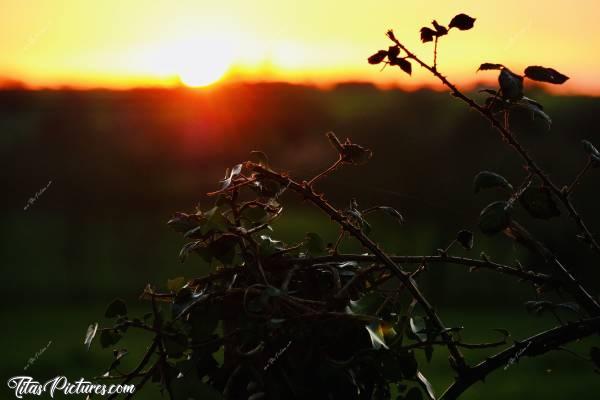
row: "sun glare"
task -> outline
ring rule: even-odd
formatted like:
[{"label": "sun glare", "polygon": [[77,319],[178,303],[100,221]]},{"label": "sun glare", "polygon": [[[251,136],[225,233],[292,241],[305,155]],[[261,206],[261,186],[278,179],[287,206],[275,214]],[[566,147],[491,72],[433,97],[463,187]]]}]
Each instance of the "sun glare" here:
[{"label": "sun glare", "polygon": [[197,63],[192,63],[189,65],[182,67],[179,73],[179,77],[182,83],[190,87],[201,87],[209,85],[216,82],[221,79],[229,67],[228,63],[223,61],[206,59],[208,60],[201,60]]},{"label": "sun glare", "polygon": [[173,68],[182,84],[191,87],[200,87],[207,86],[216,82],[222,78],[232,66],[235,55],[231,47],[226,41],[203,37],[181,42],[171,46],[171,51],[168,52],[173,58],[167,62],[173,63]]}]

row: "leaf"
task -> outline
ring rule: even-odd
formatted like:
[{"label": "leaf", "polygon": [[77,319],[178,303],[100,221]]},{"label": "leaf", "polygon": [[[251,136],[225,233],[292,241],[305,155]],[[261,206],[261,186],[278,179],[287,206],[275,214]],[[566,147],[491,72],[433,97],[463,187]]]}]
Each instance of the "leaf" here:
[{"label": "leaf", "polygon": [[480,171],[475,177],[473,182],[474,192],[477,193],[482,189],[492,188],[497,187],[503,187],[507,189],[512,190],[513,186],[509,183],[507,179],[500,175],[496,173],[489,171]]},{"label": "leaf", "polygon": [[552,68],[548,68],[540,66],[528,66],[524,72],[526,77],[533,80],[555,84],[562,84],[570,78]]},{"label": "leaf", "polygon": [[98,329],[98,323],[93,323],[95,324],[90,324],[87,330],[84,341],[84,345],[88,346],[87,347],[87,350],[89,350],[92,342],[95,337],[96,334]]},{"label": "leaf", "polygon": [[306,234],[305,245],[306,248],[311,255],[317,255],[325,253],[326,248],[325,243],[319,235],[315,233],[310,232]]},{"label": "leaf", "polygon": [[370,324],[365,326],[365,327],[369,334],[372,343],[373,349],[378,350],[381,348],[388,350],[389,348],[385,342],[383,330],[380,323],[375,321]]},{"label": "leaf", "polygon": [[438,37],[446,35],[448,33],[448,29],[445,27],[441,25],[440,26],[436,20],[433,20],[432,23],[436,31],[436,36],[438,36]]},{"label": "leaf", "polygon": [[392,61],[390,61],[390,65],[397,66],[399,66],[401,70],[408,74],[409,75],[411,75],[412,71],[412,65],[407,59],[403,58],[397,58]]},{"label": "leaf", "polygon": [[509,204],[504,201],[496,201],[484,208],[480,214],[479,223],[479,227],[482,232],[489,235],[495,234],[503,230],[510,224],[511,218],[509,210]]},{"label": "leaf", "polygon": [[504,68],[505,67],[501,64],[491,63],[484,63],[482,64],[481,64],[477,71],[494,70],[500,70]]},{"label": "leaf", "polygon": [[391,61],[397,58],[400,53],[400,48],[397,46],[390,46],[388,49],[387,54],[389,61]]},{"label": "leaf", "polygon": [[167,281],[167,289],[171,291],[176,292],[180,290],[185,284],[186,282],[184,277],[175,277],[177,278],[169,279]]},{"label": "leaf", "polygon": [[127,315],[127,309],[126,305],[123,300],[119,299],[115,299],[107,308],[105,312],[105,317],[109,318],[113,318],[119,316],[123,316]]},{"label": "leaf", "polygon": [[417,380],[426,391],[430,399],[435,400],[435,393],[431,384],[425,376],[419,371],[417,373]]},{"label": "leaf", "polygon": [[456,28],[460,30],[468,30],[472,28],[473,28],[476,19],[469,16],[463,13],[461,13],[452,18],[452,19],[449,25],[449,28]]},{"label": "leaf", "polygon": [[436,35],[436,32],[430,28],[426,27],[422,27],[420,31],[420,37],[422,42],[424,43],[433,41],[433,39]]},{"label": "leaf", "polygon": [[513,103],[513,106],[519,107],[527,110],[531,112],[533,117],[537,116],[542,118],[546,124],[548,129],[550,128],[552,123],[552,119],[544,112],[541,104],[533,100],[526,97],[524,97],[516,103]]},{"label": "leaf", "polygon": [[457,237],[456,238],[457,242],[461,244],[465,249],[470,250],[473,248],[474,242],[474,236],[472,232],[467,230],[462,230],[457,233]]},{"label": "leaf", "polygon": [[241,173],[243,165],[242,164],[238,164],[231,169],[232,170],[227,169],[224,179],[220,181],[222,183],[221,190],[224,190],[228,188],[231,184],[233,179]]},{"label": "leaf", "polygon": [[368,63],[374,65],[381,63],[388,55],[388,52],[384,50],[379,50],[379,51],[372,55],[368,58]]},{"label": "leaf", "polygon": [[418,317],[411,317],[409,322],[412,333],[422,342],[427,341],[428,337],[427,333],[426,322],[424,318],[416,316]]},{"label": "leaf", "polygon": [[366,164],[372,156],[372,152],[368,149],[356,144],[351,143],[348,139],[342,146],[343,150],[341,155],[343,162],[358,166]]},{"label": "leaf", "polygon": [[184,233],[189,231],[195,228],[199,225],[201,221],[198,215],[193,214],[189,215],[189,214],[179,212],[174,214],[174,216],[166,223],[174,230],[180,233]]},{"label": "leaf", "polygon": [[579,306],[575,303],[570,302],[564,303],[560,303],[556,304],[549,301],[528,301],[524,303],[524,305],[528,312],[540,315],[547,311],[554,311],[558,309],[564,309],[575,313],[579,313]]},{"label": "leaf", "polygon": [[513,101],[521,99],[523,96],[523,77],[515,74],[507,68],[503,68],[501,71],[498,79],[502,93],[501,93],[503,98]]},{"label": "leaf", "polygon": [[[373,211],[380,210],[384,212],[395,219],[399,224],[403,224],[404,222],[404,218],[401,213],[396,210],[395,208],[387,206],[380,206],[367,210],[369,211]],[[364,210],[363,213],[365,213]]]},{"label": "leaf", "polygon": [[109,329],[111,330],[106,330],[102,331],[100,338],[101,347],[106,348],[115,344],[118,343],[122,336],[118,331],[114,329]]},{"label": "leaf", "polygon": [[560,211],[554,199],[550,190],[545,187],[528,187],[519,199],[521,204],[529,214],[535,218],[544,219],[549,219],[560,215]]},{"label": "leaf", "polygon": [[593,163],[592,164],[593,167],[597,167],[600,166],[600,153],[592,143],[586,140],[582,140],[582,145],[583,143],[584,148],[589,155]]}]

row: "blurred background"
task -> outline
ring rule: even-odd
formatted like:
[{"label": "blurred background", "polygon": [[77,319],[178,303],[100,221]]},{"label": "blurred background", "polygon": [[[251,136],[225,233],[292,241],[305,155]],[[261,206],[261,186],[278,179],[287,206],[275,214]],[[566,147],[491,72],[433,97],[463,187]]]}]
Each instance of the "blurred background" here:
[{"label": "blurred background", "polygon": [[[560,88],[527,87],[527,95],[542,103],[553,120],[552,130],[526,113],[515,115],[512,124],[519,139],[559,185],[569,185],[587,161],[581,140],[586,139],[599,146],[600,68],[596,2],[556,2],[540,11],[539,2],[506,0],[500,5],[473,1],[402,4],[384,0],[378,8],[351,1],[342,8],[334,1],[279,2],[260,0],[251,8],[237,0],[225,7],[202,1],[155,2],[149,7],[136,0],[89,5],[82,1],[28,1],[7,5],[0,19],[2,61],[0,65],[0,180],[2,185],[0,231],[3,272],[0,289],[7,300],[1,310],[3,351],[0,379],[27,374],[41,381],[60,375],[89,378],[102,374],[113,356],[95,342],[88,353],[82,343],[88,324],[103,320],[105,306],[119,296],[141,317],[149,306],[137,299],[147,283],[164,288],[168,278],[200,276],[207,268],[197,256],[181,264],[177,255],[185,239],[165,226],[173,212],[213,207],[207,192],[217,189],[226,169],[249,158],[251,150],[265,151],[273,167],[307,180],[333,163],[337,156],[323,135],[329,131],[372,149],[375,157],[364,167],[343,167],[317,185],[336,206],[344,207],[355,197],[362,207],[390,205],[404,214],[405,224],[374,216],[372,236],[391,254],[425,255],[447,246],[462,228],[476,232],[474,250],[453,249],[452,253],[477,258],[483,250],[492,260],[550,273],[545,264],[504,237],[486,237],[477,230],[479,211],[490,202],[507,198],[501,190],[473,194],[473,177],[482,169],[504,174],[516,187],[526,175],[522,163],[481,117],[450,96],[415,65],[412,79],[397,69],[368,66],[366,57],[387,45],[383,32],[392,27],[426,58],[431,49],[418,43],[418,29],[436,17],[442,24],[461,11],[478,18],[473,32],[452,33],[440,46],[441,67],[479,102],[484,98],[476,89],[495,85],[495,74],[473,74],[480,62],[503,62],[518,71],[530,64],[550,65],[573,78]],[[435,264],[418,279],[422,287],[449,326],[464,326],[465,341],[496,341],[495,328],[507,328],[517,339],[557,324],[552,316],[531,316],[522,303],[539,298],[530,286],[485,270],[470,272],[462,266]],[[534,360],[526,360],[494,374],[465,394],[466,399],[546,398],[597,399],[600,380],[590,364],[566,352],[555,352]],[[548,221],[535,220],[519,210],[515,217],[562,259],[596,296],[600,291],[600,273],[591,251],[575,239],[576,229],[562,209],[562,216]],[[318,232],[329,242],[335,241],[338,231],[328,218],[286,192],[283,216],[275,223],[273,236],[292,244],[301,241],[307,232]],[[600,232],[598,201],[598,170],[591,170],[579,186],[573,200],[593,232]],[[452,379],[443,350],[421,366],[439,394]],[[124,369],[132,367],[149,339],[135,336],[123,344],[134,354],[123,361]],[[569,348],[585,357],[590,345],[600,345],[597,336]],[[473,362],[488,355],[487,351],[471,351],[466,355]],[[342,246],[344,251],[362,251],[351,240]],[[161,398],[151,386],[142,398]],[[3,385],[4,398],[15,396]]]}]

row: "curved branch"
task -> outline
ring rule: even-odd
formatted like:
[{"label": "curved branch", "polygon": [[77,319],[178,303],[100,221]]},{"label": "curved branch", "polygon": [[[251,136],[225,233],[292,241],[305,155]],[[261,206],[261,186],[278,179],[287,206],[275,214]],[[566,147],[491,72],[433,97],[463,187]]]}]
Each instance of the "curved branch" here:
[{"label": "curved branch", "polygon": [[506,367],[517,361],[523,356],[532,357],[541,355],[551,350],[555,350],[564,345],[579,339],[581,339],[596,333],[600,333],[600,317],[597,317],[554,328],[530,337],[522,341],[516,343],[512,346],[497,354],[488,358],[476,366],[469,368],[463,376],[459,376],[440,398],[440,400],[449,400],[458,398],[462,393],[479,380],[483,380],[490,373],[502,367]]}]

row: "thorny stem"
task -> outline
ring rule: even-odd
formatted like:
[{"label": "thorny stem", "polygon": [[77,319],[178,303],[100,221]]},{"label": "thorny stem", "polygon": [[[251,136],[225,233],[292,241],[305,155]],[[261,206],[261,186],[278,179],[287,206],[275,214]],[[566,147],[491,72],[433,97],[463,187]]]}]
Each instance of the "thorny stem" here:
[{"label": "thorny stem", "polygon": [[[388,258],[397,263],[415,264],[426,263],[443,263],[461,265],[476,268],[488,269],[492,270],[537,284],[543,284],[560,285],[561,282],[549,275],[538,273],[504,265],[486,260],[482,260],[460,257],[445,255],[413,256],[407,255],[405,256],[391,256]],[[355,261],[356,262],[376,262],[378,257],[371,255],[345,254],[326,256],[310,258],[297,258],[289,260],[289,263],[318,265],[327,263]]]},{"label": "thorny stem", "polygon": [[551,350],[555,350],[566,344],[600,332],[600,316],[588,319],[554,328],[530,337],[524,340],[517,342],[512,346],[488,358],[484,361],[469,369],[467,374],[458,377],[455,381],[440,398],[440,400],[452,400],[458,398],[462,393],[479,380],[483,380],[488,374],[501,367],[509,366],[511,362],[518,361],[517,359],[525,356],[529,357],[538,356]]},{"label": "thorny stem", "polygon": [[[463,101],[473,109],[477,111],[489,121],[496,130],[500,133],[502,137],[521,157],[527,165],[528,170],[540,178],[546,187],[550,189],[563,204],[567,209],[571,217],[582,231],[584,236],[596,253],[600,254],[600,246],[597,242],[581,217],[569,199],[568,193],[563,192],[537,164],[509,130],[495,117],[491,111],[479,105],[473,100],[465,95],[453,84],[444,76],[434,68],[424,62],[417,56],[400,43],[390,31],[387,36],[401,49],[406,53],[408,58],[412,59],[424,68],[429,71],[445,85],[450,89],[453,95]],[[591,315],[595,316],[600,315],[600,306],[592,296],[582,287],[568,270],[561,264],[555,260],[554,264],[570,283],[576,282],[572,287],[576,291],[577,297],[584,300],[583,304]]]},{"label": "thorny stem", "polygon": [[259,175],[276,181],[301,195],[314,204],[327,214],[345,230],[351,234],[367,249],[372,253],[397,276],[400,281],[405,285],[412,295],[423,308],[427,316],[437,328],[451,355],[454,360],[459,375],[468,368],[464,357],[454,342],[452,337],[447,331],[441,319],[428,301],[420,291],[416,283],[409,274],[399,266],[369,238],[358,228],[349,222],[345,216],[338,210],[325,200],[324,196],[317,194],[309,185],[302,185],[290,178],[265,168],[255,163],[247,162],[246,167]]},{"label": "thorny stem", "polygon": [[407,58],[413,59],[422,67],[429,71],[447,87],[450,89],[453,95],[463,101],[486,118],[501,135],[504,140],[518,153],[525,162],[529,170],[539,177],[542,181],[557,197],[563,203],[571,217],[575,222],[596,253],[600,255],[600,245],[595,239],[580,215],[576,210],[570,200],[568,194],[563,192],[537,164],[509,130],[506,129],[501,122],[497,120],[492,111],[479,105],[473,100],[465,95],[453,84],[434,67],[430,66],[409,50],[391,34],[387,36],[401,49],[407,54]]},{"label": "thorny stem", "polygon": [[434,47],[434,57],[433,70],[437,70],[437,57],[438,41],[439,37],[437,36],[435,36]]}]

